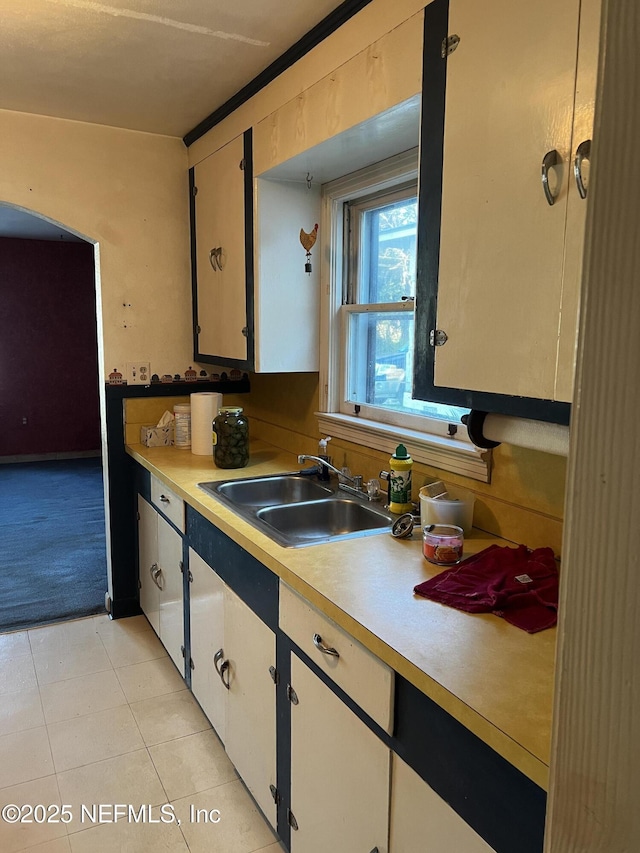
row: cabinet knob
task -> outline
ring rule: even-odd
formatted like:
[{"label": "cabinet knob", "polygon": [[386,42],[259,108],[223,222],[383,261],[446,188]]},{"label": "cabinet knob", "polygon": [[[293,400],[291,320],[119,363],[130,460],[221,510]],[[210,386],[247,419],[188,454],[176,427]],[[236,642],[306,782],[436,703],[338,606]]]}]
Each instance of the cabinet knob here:
[{"label": "cabinet knob", "polygon": [[435,347],[443,346],[447,342],[448,338],[447,333],[443,330],[438,329],[430,330],[429,337],[430,346]]},{"label": "cabinet knob", "polygon": [[170,499],[169,498],[162,494],[161,496],[160,494],[160,501],[164,503],[170,503]]}]

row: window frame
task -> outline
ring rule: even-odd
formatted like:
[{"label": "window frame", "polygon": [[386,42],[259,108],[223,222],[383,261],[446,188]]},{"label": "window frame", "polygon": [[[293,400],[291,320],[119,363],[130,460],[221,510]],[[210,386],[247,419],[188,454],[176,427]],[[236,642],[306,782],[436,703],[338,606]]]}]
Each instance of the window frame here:
[{"label": "window frame", "polygon": [[[341,399],[346,377],[346,317],[355,310],[362,310],[363,306],[355,304],[344,305],[346,275],[345,244],[345,230],[348,226],[345,203],[418,181],[418,149],[414,148],[322,185],[321,248],[320,384],[318,421],[321,432],[373,448],[388,450],[394,441],[405,440],[415,460],[486,482],[490,480],[490,451],[481,450],[471,443],[463,426],[423,415],[413,415],[380,408],[385,420],[376,420],[368,416],[370,407],[360,406],[356,413],[353,403],[344,404]],[[399,310],[413,311],[413,304],[389,303]]]}]

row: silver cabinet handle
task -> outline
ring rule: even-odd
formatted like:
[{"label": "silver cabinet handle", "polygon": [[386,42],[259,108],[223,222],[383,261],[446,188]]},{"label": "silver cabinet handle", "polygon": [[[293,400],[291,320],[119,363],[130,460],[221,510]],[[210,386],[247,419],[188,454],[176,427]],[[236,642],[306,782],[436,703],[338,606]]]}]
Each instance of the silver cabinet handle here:
[{"label": "silver cabinet handle", "polygon": [[[220,670],[220,677],[223,683],[227,690],[231,689],[230,688],[230,674],[229,676],[230,668],[230,664],[228,660],[224,660],[221,665]],[[224,678],[226,673],[226,679]]]},{"label": "silver cabinet handle", "polygon": [[340,657],[339,652],[335,648],[331,647],[327,647],[322,641],[321,637],[317,632],[313,636],[313,642],[314,646],[324,654],[338,658]]},{"label": "silver cabinet handle", "polygon": [[211,249],[209,253],[209,257],[210,263],[214,271],[222,271],[223,267],[222,258],[222,247],[217,247]]},{"label": "silver cabinet handle", "polygon": [[561,157],[556,149],[552,149],[545,154],[542,161],[541,175],[543,188],[547,202],[551,206],[553,205],[557,197],[558,196],[553,194],[550,188],[548,178],[549,169],[553,168],[561,163]]},{"label": "silver cabinet handle", "polygon": [[584,183],[582,171],[582,164],[584,160],[590,161],[591,153],[591,140],[588,139],[581,142],[576,149],[574,161],[574,174],[579,195],[584,200],[587,196],[587,188]]},{"label": "silver cabinet handle", "polygon": [[164,503],[170,503],[170,499],[169,498],[162,494],[161,496],[160,494],[160,501]]},{"label": "silver cabinet handle", "polygon": [[213,659],[215,668],[217,673],[221,678],[221,672],[218,664],[224,657],[224,652],[221,647],[215,654]]},{"label": "silver cabinet handle", "polygon": [[149,570],[151,578],[157,587],[162,590],[162,586],[159,582],[159,580],[162,576],[162,569],[155,563],[150,566]]},{"label": "silver cabinet handle", "polygon": [[[224,652],[221,647],[214,655],[214,666],[222,682],[227,689],[230,689],[229,674],[229,669],[230,665],[228,660],[222,660],[224,657]],[[227,677],[225,681],[225,673]]]}]

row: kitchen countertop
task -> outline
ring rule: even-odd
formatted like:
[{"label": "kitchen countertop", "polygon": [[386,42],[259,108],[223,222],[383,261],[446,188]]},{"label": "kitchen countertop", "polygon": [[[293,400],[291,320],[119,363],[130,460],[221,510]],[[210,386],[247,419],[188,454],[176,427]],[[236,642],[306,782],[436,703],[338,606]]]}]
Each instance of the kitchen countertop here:
[{"label": "kitchen countertop", "polygon": [[[383,534],[294,549],[282,547],[197,486],[198,482],[257,476],[299,470],[296,456],[262,442],[254,442],[248,467],[232,470],[218,470],[210,458],[172,447],[148,448],[142,445],[126,445],[129,455],[175,491],[186,502],[290,585],[541,787],[547,789],[550,746],[556,629],[550,629],[531,635],[490,614],[467,614],[415,595],[412,588],[442,570],[423,559],[419,535],[402,541]],[[513,545],[476,529],[465,541],[466,557],[494,543]]]}]

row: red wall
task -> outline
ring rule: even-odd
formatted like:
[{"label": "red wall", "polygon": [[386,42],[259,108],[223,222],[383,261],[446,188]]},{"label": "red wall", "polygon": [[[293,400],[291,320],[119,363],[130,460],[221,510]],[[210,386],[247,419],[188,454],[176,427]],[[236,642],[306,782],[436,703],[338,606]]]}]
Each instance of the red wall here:
[{"label": "red wall", "polygon": [[100,449],[100,430],[93,246],[86,243],[33,240],[0,237],[0,456],[89,451]]}]

